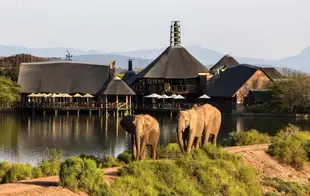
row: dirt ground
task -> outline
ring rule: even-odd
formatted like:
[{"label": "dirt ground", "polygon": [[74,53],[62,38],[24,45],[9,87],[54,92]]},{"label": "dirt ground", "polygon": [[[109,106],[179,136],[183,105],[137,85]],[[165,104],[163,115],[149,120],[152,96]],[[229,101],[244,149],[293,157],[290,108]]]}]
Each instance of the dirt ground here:
[{"label": "dirt ground", "polygon": [[[255,167],[260,172],[259,177],[262,182],[265,177],[270,178],[277,177],[282,179],[286,181],[292,181],[304,184],[310,183],[310,164],[306,165],[302,171],[298,171],[293,168],[289,166],[279,164],[276,160],[269,156],[266,152],[268,145],[254,145],[252,146],[234,147],[224,148],[229,152],[241,155],[245,162]],[[0,185],[0,195],[7,196],[42,196],[40,195],[49,196],[83,196],[87,194],[83,193],[74,193],[68,190],[58,186],[57,185],[59,178],[56,176],[49,177],[29,180],[22,181],[17,183],[13,183]],[[111,183],[116,177],[116,173],[118,168],[108,168],[104,169],[105,177],[108,183]],[[269,191],[269,187],[262,187],[265,191]]]},{"label": "dirt ground", "polygon": [[[59,177],[57,176],[52,176],[50,177],[40,178],[36,179],[26,180],[19,182],[0,185],[0,195],[3,196],[58,196],[84,196],[88,194],[83,193],[74,193],[67,189],[57,186],[57,184],[59,181]],[[105,178],[108,183],[111,183],[116,177],[118,167],[113,167],[115,168],[108,168],[104,169]]]}]

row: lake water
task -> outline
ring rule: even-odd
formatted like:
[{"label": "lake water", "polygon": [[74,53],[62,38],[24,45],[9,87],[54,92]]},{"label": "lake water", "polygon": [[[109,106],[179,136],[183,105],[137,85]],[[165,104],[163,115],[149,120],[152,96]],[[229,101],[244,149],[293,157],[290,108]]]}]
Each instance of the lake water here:
[{"label": "lake water", "polygon": [[[82,154],[90,154],[101,157],[107,155],[117,156],[117,155],[130,147],[130,137],[120,128],[118,123],[119,119],[94,116],[60,116],[56,117],[52,116],[21,116],[4,114],[0,114],[0,161],[18,162],[35,164],[43,158],[46,153],[47,149],[51,149],[55,148],[63,150],[65,157]],[[218,138],[219,141],[228,135],[229,132],[236,131],[244,131],[255,128],[254,129],[274,135],[277,131],[290,123],[295,124],[307,130],[310,130],[310,120],[287,118],[248,117],[240,117],[224,116],[220,132]],[[171,142],[176,142],[176,117],[157,117],[161,128],[161,134],[159,144],[166,145]]]}]

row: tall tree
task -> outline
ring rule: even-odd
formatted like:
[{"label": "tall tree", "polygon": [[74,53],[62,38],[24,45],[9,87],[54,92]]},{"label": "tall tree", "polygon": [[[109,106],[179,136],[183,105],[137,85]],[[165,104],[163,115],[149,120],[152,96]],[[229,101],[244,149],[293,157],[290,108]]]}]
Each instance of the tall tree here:
[{"label": "tall tree", "polygon": [[20,98],[19,91],[20,87],[17,83],[6,77],[2,76],[0,78],[0,107],[7,107],[18,102]]}]

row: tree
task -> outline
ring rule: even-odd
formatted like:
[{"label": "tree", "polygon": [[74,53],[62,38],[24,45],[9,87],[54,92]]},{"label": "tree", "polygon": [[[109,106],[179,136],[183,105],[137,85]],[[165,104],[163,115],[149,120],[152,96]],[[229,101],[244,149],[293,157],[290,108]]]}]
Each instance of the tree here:
[{"label": "tree", "polygon": [[306,112],[310,111],[310,76],[303,74],[298,74],[294,73],[287,76],[282,79],[274,81],[270,86],[272,97],[271,105],[276,111],[283,112]]},{"label": "tree", "polygon": [[20,86],[15,82],[6,77],[2,76],[0,78],[0,108],[3,107],[7,107],[18,102],[20,98],[19,93]]}]

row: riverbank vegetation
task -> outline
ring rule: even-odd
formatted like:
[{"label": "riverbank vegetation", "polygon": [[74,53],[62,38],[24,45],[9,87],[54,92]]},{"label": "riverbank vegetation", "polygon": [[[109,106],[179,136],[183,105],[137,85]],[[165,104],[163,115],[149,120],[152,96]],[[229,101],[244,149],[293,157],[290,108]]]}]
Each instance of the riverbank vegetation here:
[{"label": "riverbank vegetation", "polygon": [[305,113],[310,113],[310,98],[309,94],[310,84],[310,78],[308,75],[299,73],[292,73],[282,79],[272,82],[270,86],[271,92],[272,101],[268,102],[268,108],[273,112],[284,112]]},{"label": "riverbank vegetation", "polygon": [[261,144],[265,144],[270,143],[271,139],[271,137],[267,134],[265,134],[261,133],[254,129],[252,129],[252,130],[244,132],[231,132],[227,138],[223,139],[223,142],[222,140],[221,145],[226,146],[243,146]]},{"label": "riverbank vegetation", "polygon": [[233,132],[229,134],[228,138],[224,139],[221,145],[226,146],[240,146],[262,144],[270,144],[267,152],[272,156],[282,163],[290,165],[296,168],[302,168],[303,165],[310,160],[310,131],[303,131],[298,127],[290,124],[281,130],[273,137],[269,136],[266,134],[261,133],[256,130],[252,130],[244,132]]},{"label": "riverbank vegetation", "polygon": [[0,76],[0,108],[4,108],[9,107],[16,103],[20,98],[19,91],[20,87],[17,83],[6,77],[2,76]]}]

